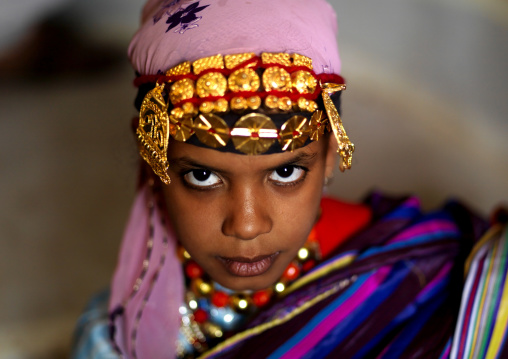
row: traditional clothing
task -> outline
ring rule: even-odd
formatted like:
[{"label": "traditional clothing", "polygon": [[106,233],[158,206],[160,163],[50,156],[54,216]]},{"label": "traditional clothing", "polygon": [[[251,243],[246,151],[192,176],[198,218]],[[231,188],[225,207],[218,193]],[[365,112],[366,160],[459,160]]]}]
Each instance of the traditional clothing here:
[{"label": "traditional clothing", "polygon": [[[203,353],[203,358],[374,358],[452,358],[475,357],[503,358],[507,355],[506,339],[508,294],[506,287],[508,231],[498,224],[478,242],[488,225],[457,202],[449,203],[441,210],[428,214],[421,213],[417,198],[388,199],[374,193],[366,200],[366,206],[346,204],[327,198],[322,199],[322,216],[314,228],[320,243],[338,242],[338,247],[330,250],[326,259],[311,271],[293,283],[286,294],[261,311],[241,330]],[[109,337],[106,305],[108,295],[104,293],[92,302],[80,321],[74,358],[120,357]],[[142,352],[133,329],[120,335],[116,326],[115,341],[125,337],[130,344],[124,355],[128,357],[174,357],[168,342],[165,352]],[[147,307],[158,308],[149,295],[144,294],[138,308]],[[153,273],[149,287],[153,291],[161,280]],[[120,323],[127,318],[118,310],[114,315],[114,323]],[[144,323],[142,315],[137,318],[139,332],[150,326]],[[465,287],[463,269],[469,252],[468,271]],[[163,307],[179,305],[168,295],[169,302]],[[153,244],[154,248],[165,239],[158,237]],[[141,189],[138,200],[147,201]],[[137,217],[139,213],[134,209],[131,217]],[[341,223],[347,223],[347,229],[341,229]]]},{"label": "traditional clothing", "polygon": [[[317,258],[294,265],[292,275],[280,278],[282,287],[269,298],[254,298],[259,293],[236,293],[213,283],[185,280],[182,261],[189,260],[174,234],[166,206],[153,176],[143,177],[127,226],[111,291],[94,300],[80,321],[74,354],[75,358],[111,357],[138,358],[204,357],[211,358],[458,358],[467,353],[501,359],[508,351],[504,346],[507,326],[506,231],[499,229],[484,241],[477,242],[488,226],[458,203],[449,203],[434,213],[422,214],[417,198],[389,199],[373,193],[363,204],[353,205],[325,198],[321,202],[321,213],[310,235],[319,248]],[[252,156],[284,151],[294,151],[331,133],[337,141],[342,170],[350,167],[354,145],[349,141],[340,118],[338,93],[345,88],[336,42],[335,13],[326,1],[290,0],[222,1],[150,0],[144,9],[142,25],[129,47],[129,54],[137,73],[139,119],[135,125],[141,155],[162,182],[169,185],[168,142],[177,141]],[[463,296],[464,264],[476,242],[474,256],[467,262],[468,276]],[[211,298],[212,288],[219,288],[223,301]],[[245,309],[253,303],[259,306],[249,313]],[[199,276],[202,270],[193,262],[193,270]],[[235,308],[224,303],[238,302]]]}]

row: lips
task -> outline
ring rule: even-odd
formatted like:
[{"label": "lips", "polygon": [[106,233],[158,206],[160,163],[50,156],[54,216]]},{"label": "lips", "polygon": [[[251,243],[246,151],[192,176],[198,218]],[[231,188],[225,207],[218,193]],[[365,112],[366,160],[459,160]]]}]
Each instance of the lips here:
[{"label": "lips", "polygon": [[259,256],[253,258],[239,257],[217,257],[219,260],[225,267],[228,272],[234,276],[245,277],[257,276],[262,274],[269,270],[272,265],[279,254],[278,252],[272,254]]}]

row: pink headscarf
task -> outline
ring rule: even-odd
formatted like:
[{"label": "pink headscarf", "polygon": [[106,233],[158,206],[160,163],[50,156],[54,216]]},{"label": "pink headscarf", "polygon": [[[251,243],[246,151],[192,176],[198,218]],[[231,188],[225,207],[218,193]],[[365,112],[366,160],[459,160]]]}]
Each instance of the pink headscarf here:
[{"label": "pink headscarf", "polygon": [[154,75],[184,61],[191,61],[208,56],[252,52],[258,55],[262,52],[276,52],[297,53],[313,59],[314,70],[317,74],[324,73],[340,74],[341,67],[336,38],[337,27],[335,13],[332,7],[324,0],[190,0],[149,0],[144,9],[141,27],[132,39],[128,52],[133,66],[141,75]]},{"label": "pink headscarf", "polygon": [[[136,71],[143,75],[152,75],[163,72],[179,63],[219,54],[223,55],[248,52],[253,52],[257,55],[263,52],[276,52],[297,53],[312,58],[315,73],[340,74],[340,62],[336,39],[336,18],[332,7],[323,0],[149,0],[143,11],[141,27],[134,37],[129,47],[129,56]],[[146,183],[138,192],[125,232],[116,270],[113,278],[110,305],[115,343],[125,358],[163,358],[175,356],[176,342],[181,319],[178,309],[183,300],[183,278],[181,266],[176,254],[176,242],[169,222],[156,202],[152,188]]]}]

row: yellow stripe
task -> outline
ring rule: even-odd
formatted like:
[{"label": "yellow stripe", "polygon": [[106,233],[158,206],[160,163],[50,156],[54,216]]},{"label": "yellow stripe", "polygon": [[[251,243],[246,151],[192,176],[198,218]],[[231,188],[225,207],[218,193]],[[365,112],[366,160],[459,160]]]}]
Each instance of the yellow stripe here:
[{"label": "yellow stripe", "polygon": [[244,331],[232,337],[221,343],[209,351],[200,356],[199,359],[204,359],[220,351],[224,348],[242,340],[250,336],[259,334],[278,325],[280,325],[288,321],[311,307],[321,301],[325,299],[339,290],[340,286],[338,285],[334,287],[306,302],[301,306],[295,309],[281,318],[275,319],[270,322],[264,323],[253,328]]},{"label": "yellow stripe", "polygon": [[[499,308],[496,318],[495,326],[489,346],[487,352],[486,359],[496,359],[499,349],[501,348],[508,325],[508,280],[505,280],[503,291]],[[502,238],[499,240],[508,240],[508,228],[506,232],[507,236]]]},{"label": "yellow stripe", "polygon": [[465,266],[465,273],[466,277],[470,269],[471,263],[476,255],[477,253],[484,244],[490,240],[497,234],[502,230],[503,226],[499,224],[496,224],[491,227],[488,230],[482,237],[475,245],[469,255],[466,261]]},{"label": "yellow stripe", "polygon": [[491,257],[487,273],[485,277],[485,281],[484,286],[482,292],[481,298],[477,313],[475,316],[476,320],[473,339],[472,341],[472,345],[471,349],[469,353],[469,358],[473,358],[473,356],[478,339],[479,330],[482,314],[483,316],[484,307],[487,291],[489,287],[491,276],[492,269],[494,265],[494,259],[498,249],[498,243],[495,243],[493,247],[493,253]]},{"label": "yellow stripe", "polygon": [[285,296],[307,284],[310,282],[328,274],[333,271],[337,270],[346,266],[353,262],[356,257],[356,255],[351,254],[335,261],[313,272],[308,275],[304,276],[297,280],[293,283],[285,290],[283,294]]}]

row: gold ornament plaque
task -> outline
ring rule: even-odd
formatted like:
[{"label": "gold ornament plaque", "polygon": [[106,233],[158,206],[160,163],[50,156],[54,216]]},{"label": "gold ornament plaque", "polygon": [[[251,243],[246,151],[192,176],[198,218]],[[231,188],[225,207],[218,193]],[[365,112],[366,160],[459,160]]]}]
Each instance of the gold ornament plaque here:
[{"label": "gold ornament plaque", "polygon": [[323,111],[319,110],[314,112],[310,120],[309,127],[311,141],[317,141],[321,139],[324,134],[327,127],[327,119]]},{"label": "gold ornament plaque", "polygon": [[175,118],[172,116],[170,116],[170,133],[173,138],[178,141],[183,142],[187,141],[194,133],[193,124],[193,120],[192,115],[185,115],[180,118]]},{"label": "gold ornament plaque", "polygon": [[221,118],[213,114],[200,114],[194,122],[194,128],[196,135],[201,142],[206,145],[210,147],[215,148],[222,147],[226,145],[229,139],[229,128],[225,121]]},{"label": "gold ornament plaque", "polygon": [[283,151],[288,151],[292,152],[297,149],[303,146],[307,140],[309,136],[309,132],[308,119],[304,117],[299,115],[295,115],[285,122],[281,127],[280,133],[280,137],[279,141]]},{"label": "gold ornament plaque", "polygon": [[235,126],[231,131],[231,138],[234,145],[237,150],[248,155],[256,155],[261,154],[267,151],[277,138],[278,134],[277,128],[270,118],[264,114],[252,113],[242,117],[236,122]]}]

